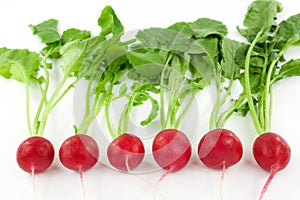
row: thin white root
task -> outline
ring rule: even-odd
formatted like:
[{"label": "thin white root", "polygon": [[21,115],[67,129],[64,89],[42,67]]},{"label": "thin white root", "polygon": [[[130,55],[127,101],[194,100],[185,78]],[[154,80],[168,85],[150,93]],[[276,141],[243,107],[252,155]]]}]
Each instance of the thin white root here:
[{"label": "thin white root", "polygon": [[35,171],[34,167],[31,167],[31,171],[32,181],[32,186],[33,190],[34,200],[35,200],[39,199],[37,198],[37,194],[35,180]]},{"label": "thin white root", "polygon": [[154,200],[157,200],[157,190],[155,186],[148,180],[145,178],[137,175],[130,169],[128,161],[128,157],[126,156],[125,164],[126,166],[127,171],[132,174],[137,178],[139,179],[151,187],[153,192],[154,198]]},{"label": "thin white root", "polygon": [[83,194],[83,198],[81,199],[85,200],[86,198],[86,188],[84,182],[82,169],[79,169],[80,181],[82,186]]},{"label": "thin white root", "polygon": [[220,199],[223,200],[223,185],[224,179],[226,167],[225,163],[226,165],[225,161],[223,161],[223,165],[221,178],[220,183]]},{"label": "thin white root", "polygon": [[[158,188],[159,183],[168,175],[174,170],[175,166],[171,166],[159,179],[155,185],[155,188],[154,193],[157,194]],[[156,198],[154,199],[156,200]]]},{"label": "thin white root", "polygon": [[260,195],[259,200],[262,200],[264,196],[264,195],[266,192],[268,188],[274,177],[278,171],[278,169],[279,169],[277,165],[271,170],[271,173],[264,186],[262,190]]}]

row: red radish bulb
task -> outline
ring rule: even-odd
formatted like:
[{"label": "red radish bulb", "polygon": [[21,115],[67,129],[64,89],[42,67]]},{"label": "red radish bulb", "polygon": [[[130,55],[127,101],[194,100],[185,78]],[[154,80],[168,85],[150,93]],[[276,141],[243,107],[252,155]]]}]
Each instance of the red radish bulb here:
[{"label": "red radish bulb", "polygon": [[59,157],[62,164],[67,168],[76,171],[80,172],[85,171],[91,168],[97,163],[99,156],[99,149],[97,144],[95,140],[91,137],[87,135],[82,134],[79,134],[72,136],[64,141],[60,148],[59,153]]},{"label": "red radish bulb", "polygon": [[253,145],[253,154],[256,161],[260,167],[270,172],[271,173],[262,190],[260,195],[259,200],[262,200],[265,193],[266,192],[269,185],[276,174],[279,171],[285,168],[288,164],[290,160],[291,152],[290,148],[288,144],[282,137],[275,133],[269,132],[267,132],[257,137]]},{"label": "red radish bulb", "polygon": [[277,134],[269,132],[263,134],[256,138],[256,139],[253,145],[253,154],[256,161],[260,167],[270,172],[276,168],[277,170],[278,171],[284,169],[288,164],[290,159],[291,153],[291,152],[290,148],[288,144],[282,137]]},{"label": "red radish bulb", "polygon": [[153,155],[155,160],[159,166],[170,172],[174,172],[179,170],[183,168],[187,164],[190,159],[191,155],[191,145],[188,138],[187,137],[184,133],[178,130],[172,129],[167,129],[159,132],[154,139],[153,143],[152,148]]},{"label": "red radish bulb", "polygon": [[229,167],[239,162],[242,157],[243,153],[243,149],[242,144],[238,137],[234,133],[229,130],[223,129],[216,129],[209,132],[203,136],[199,143],[198,148],[198,155],[200,159],[207,167],[215,169],[220,169]]},{"label": "red radish bulb", "polygon": [[132,170],[138,166],[142,161],[144,157],[145,151],[144,146],[142,142],[137,136],[130,134],[122,134],[114,140],[112,141],[108,147],[107,152],[108,159],[112,166],[113,166],[117,169],[124,171],[128,171]]},{"label": "red radish bulb", "polygon": [[42,137],[38,136],[32,136],[21,143],[18,148],[16,156],[18,165],[22,169],[26,172],[31,173],[38,173],[42,172],[48,168],[49,168],[52,163],[54,159],[54,148],[50,141]]}]

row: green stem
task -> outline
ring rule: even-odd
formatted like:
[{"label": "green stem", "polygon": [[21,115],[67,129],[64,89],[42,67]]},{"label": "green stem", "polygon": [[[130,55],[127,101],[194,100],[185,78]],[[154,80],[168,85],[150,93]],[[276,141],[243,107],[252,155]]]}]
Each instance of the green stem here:
[{"label": "green stem", "polygon": [[90,125],[94,120],[100,112],[105,104],[104,103],[104,98],[102,98],[99,103],[97,107],[94,108],[92,112],[90,112],[88,116],[83,119],[80,124],[78,130],[78,132],[82,134],[86,134]]},{"label": "green stem", "polygon": [[85,113],[83,118],[86,118],[89,114],[91,109],[90,106],[90,100],[91,92],[91,88],[93,84],[93,79],[90,79],[88,83],[88,86],[86,91],[85,102]]},{"label": "green stem", "polygon": [[30,112],[30,105],[29,90],[29,84],[26,80],[25,84],[26,96],[26,111],[27,125],[30,136],[33,136],[33,132],[31,127]]},{"label": "green stem", "polygon": [[94,101],[93,106],[91,110],[93,110],[98,106],[100,97],[100,93],[98,94],[96,94],[94,98]]},{"label": "green stem", "polygon": [[130,99],[130,100],[127,105],[128,105],[125,110],[125,117],[123,123],[123,127],[121,127],[121,128],[123,132],[127,132],[128,130],[130,118],[130,115],[132,111],[134,100],[136,96],[138,93],[134,94]]},{"label": "green stem", "polygon": [[217,97],[212,110],[210,115],[209,126],[210,130],[213,130],[211,129],[216,128],[216,124],[217,116],[218,115],[221,104],[220,95],[221,97],[221,90],[219,84],[220,83],[216,83]]},{"label": "green stem", "polygon": [[[265,131],[267,122],[266,121],[265,117],[266,103],[264,94],[262,96],[261,94],[258,98],[259,103],[258,104],[258,116],[261,126]],[[264,87],[264,92],[265,92],[266,87],[265,89],[264,84],[265,86],[265,79],[267,71],[267,66],[269,59],[268,60],[268,55],[269,54],[265,53],[264,58],[263,70],[262,73],[261,78],[262,76],[260,83],[260,87]],[[264,51],[267,52],[267,49]]]},{"label": "green stem", "polygon": [[168,100],[168,104],[167,115],[165,120],[165,124],[162,127],[163,129],[172,128],[172,119],[175,111],[174,110],[174,95],[172,92],[169,96]]},{"label": "green stem", "polygon": [[165,99],[164,94],[165,96],[164,83],[165,74],[168,64],[172,58],[171,54],[170,56],[169,54],[168,58],[165,63],[164,67],[162,71],[160,82],[160,109],[161,107],[160,112],[160,122],[162,127],[164,127],[166,122],[165,119],[165,109],[164,111],[165,103]]},{"label": "green stem", "polygon": [[110,134],[113,139],[116,138],[116,134],[114,132],[110,121],[109,110],[109,104],[106,104],[105,109],[105,115],[107,127]]},{"label": "green stem", "polygon": [[256,36],[252,43],[251,44],[248,50],[245,61],[245,74],[244,72],[245,78],[245,89],[248,102],[249,108],[253,123],[258,134],[264,133],[263,132],[263,130],[260,124],[255,108],[252,97],[251,87],[250,82],[250,61],[252,52],[256,44],[260,38],[263,32],[263,30],[261,30]]},{"label": "green stem", "polygon": [[125,116],[126,111],[125,110],[128,104],[126,105],[125,105],[124,109],[121,114],[119,119],[118,126],[118,135],[121,135],[123,130],[122,127],[123,127],[123,123]]},{"label": "green stem", "polygon": [[[115,132],[113,131],[112,126],[110,122],[109,109],[110,103],[112,102],[111,98],[112,100],[113,92],[113,88],[114,84],[112,82],[109,87],[109,91],[108,92],[105,96],[106,96],[105,99],[105,114],[106,122],[108,129],[109,132],[112,138],[115,138],[116,136]],[[106,99],[108,98],[109,100]]]},{"label": "green stem", "polygon": [[42,117],[41,124],[40,123],[38,134],[41,136],[43,136],[45,128],[46,123],[49,115],[51,111],[53,108],[52,104],[55,100],[58,94],[64,85],[67,80],[68,76],[66,75],[65,74],[62,80],[56,89],[53,93],[50,99],[49,100],[47,105],[44,110]]},{"label": "green stem", "polygon": [[45,86],[43,90],[40,84],[38,84],[42,93],[42,94],[38,108],[36,112],[36,114],[33,123],[33,127],[36,135],[37,133],[38,135],[39,125],[40,127],[39,121],[42,110],[47,104],[47,94],[49,87],[50,83],[50,79],[49,72],[47,66],[47,61],[48,57],[52,52],[52,48],[45,56],[43,62],[43,66],[42,66],[44,70],[45,76]]},{"label": "green stem", "polygon": [[24,80],[25,85],[26,101],[25,99],[26,103],[26,115],[27,125],[30,136],[33,136],[33,132],[31,126],[30,109],[30,97],[29,88],[30,84],[29,79],[28,79],[25,71],[23,67],[20,67],[21,75],[23,80]]},{"label": "green stem", "polygon": [[271,81],[272,75],[277,62],[278,62],[287,48],[286,46],[276,57],[272,62],[268,70],[265,87],[264,99],[265,101],[265,117],[266,127],[264,131],[265,132],[266,132],[270,131],[271,125],[271,119],[270,115],[271,111],[270,110],[272,106],[271,107],[272,98],[270,94],[271,86],[272,88]]},{"label": "green stem", "polygon": [[42,89],[42,94],[40,102],[34,119],[33,125],[34,131],[35,129],[35,134],[38,134],[39,124],[38,126],[39,122],[40,115],[41,113],[43,108],[47,103],[47,95],[46,97],[48,90],[50,81],[49,78],[49,74],[48,70],[44,68],[46,78],[45,81],[45,86],[43,90]]},{"label": "green stem", "polygon": [[232,107],[221,114],[216,124],[217,129],[218,128],[220,128],[224,127],[225,124],[229,118],[235,111],[237,109],[242,105],[246,98],[247,97],[243,94],[241,94],[237,101],[235,103]]},{"label": "green stem", "polygon": [[[228,100],[229,96],[230,96],[233,84],[234,74],[232,74],[231,78],[230,78],[228,87],[222,101],[220,101],[219,107],[216,113],[215,128],[223,128],[223,127],[227,120],[229,118],[236,108],[234,104],[234,109],[232,108],[229,109],[230,112],[228,113],[227,114],[223,120],[223,122],[221,119],[223,114],[227,112],[224,112],[220,115],[219,116],[220,109]],[[219,122],[222,121],[222,123]]]},{"label": "green stem", "polygon": [[190,108],[196,96],[196,93],[193,93],[192,96],[187,105],[184,109],[182,113],[178,119],[177,119],[175,123],[174,128],[177,129],[179,128],[183,120]]},{"label": "green stem", "polygon": [[270,131],[271,129],[271,123],[272,117],[273,103],[273,90],[271,86],[270,89],[269,94],[270,98],[269,101],[270,99],[269,108],[269,121],[270,119],[269,127],[268,127]]},{"label": "green stem", "polygon": [[226,91],[225,97],[224,98],[222,102],[221,101],[221,105],[224,105],[227,101],[231,93],[232,88],[233,84],[233,77],[231,77],[228,87]]},{"label": "green stem", "polygon": [[70,89],[74,87],[74,85],[79,81],[77,80],[75,81],[68,86],[56,100],[52,105],[50,108],[50,113],[54,108],[62,99],[69,91]]},{"label": "green stem", "polygon": [[[105,97],[109,95],[107,93],[106,95],[102,95],[102,98],[100,99],[99,100],[100,96],[98,96],[97,101],[97,103],[94,102],[92,112],[89,113],[89,115],[85,116],[82,121],[78,129],[78,132],[83,133],[87,133],[88,129],[88,128],[90,125],[100,112],[105,105],[105,112],[106,122],[108,126],[108,129],[112,137],[115,138],[116,136],[116,135],[113,130],[109,120],[109,104],[106,98]],[[128,94],[126,95],[127,94],[123,95],[113,98],[110,102],[112,102],[124,97],[128,97]]]},{"label": "green stem", "polygon": [[258,99],[258,116],[260,123],[261,126],[264,131],[266,126],[265,111],[266,107],[265,108],[265,104],[266,106],[264,98],[263,96],[259,96]]}]

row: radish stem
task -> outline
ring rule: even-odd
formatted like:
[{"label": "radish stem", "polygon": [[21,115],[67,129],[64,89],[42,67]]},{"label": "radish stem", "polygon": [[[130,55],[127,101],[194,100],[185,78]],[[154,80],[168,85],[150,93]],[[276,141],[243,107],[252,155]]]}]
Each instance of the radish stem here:
[{"label": "radish stem", "polygon": [[264,131],[260,124],[255,108],[253,101],[252,96],[250,81],[250,63],[251,55],[256,44],[260,38],[263,33],[263,28],[256,36],[252,43],[251,44],[246,55],[245,64],[245,73],[244,71],[245,79],[245,89],[249,107],[250,112],[253,122],[254,125],[257,132],[258,133],[260,134],[264,132]]}]

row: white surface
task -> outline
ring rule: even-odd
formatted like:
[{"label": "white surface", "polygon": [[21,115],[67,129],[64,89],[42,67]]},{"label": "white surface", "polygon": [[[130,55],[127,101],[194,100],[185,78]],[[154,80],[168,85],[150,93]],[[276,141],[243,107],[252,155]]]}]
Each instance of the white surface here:
[{"label": "white surface", "polygon": [[[5,46],[11,48],[29,48],[33,50],[40,50],[40,45],[37,38],[33,36],[27,25],[31,23],[36,24],[49,18],[58,18],[62,30],[73,27],[92,30],[94,34],[98,34],[97,20],[101,10],[107,5],[112,5],[127,31],[154,26],[164,27],[178,21],[193,21],[201,17],[208,17],[223,21],[228,27],[230,36],[237,37],[235,27],[242,24],[243,17],[251,0],[234,0],[220,1],[216,0],[204,1],[187,0],[183,1],[164,1],[160,0],[144,1],[99,0],[71,1],[54,0],[50,1],[32,0],[7,0],[1,1],[0,12],[0,47]],[[0,152],[1,163],[0,168],[0,199],[25,200],[34,199],[32,187],[31,177],[19,169],[16,163],[15,156],[16,149],[21,142],[28,137],[25,116],[25,94],[23,85],[0,77],[0,125],[1,129]],[[273,131],[281,134],[291,146],[292,156],[289,166],[277,175],[265,195],[265,199],[279,200],[283,199],[296,200],[300,199],[299,182],[300,178],[299,167],[300,137],[298,128],[300,107],[300,96],[299,92],[300,78],[296,77],[280,81],[274,88]],[[250,200],[257,199],[261,189],[269,174],[261,169],[254,161],[251,154],[251,144],[256,135],[249,117],[244,119],[233,116],[227,124],[227,128],[233,130],[241,139],[245,148],[243,157],[240,163],[226,171],[223,187],[224,199],[239,200]],[[158,191],[158,200],[164,200],[199,199],[212,200],[220,199],[219,187],[221,172],[207,168],[194,156],[187,167],[176,173],[170,175],[159,184]],[[111,199],[154,199],[151,187],[136,176],[117,172],[100,164],[84,174],[86,189],[86,200]],[[43,200],[82,199],[82,190],[78,175],[62,167],[56,158],[52,167],[44,173],[36,176],[36,187],[38,199]],[[62,141],[73,133],[72,92],[59,105],[54,111],[48,123],[45,136],[51,139],[56,148],[56,154]],[[198,138],[193,141],[194,153],[200,137],[208,130],[208,116],[211,106],[211,92],[207,90],[200,94],[198,101],[201,117],[198,124]],[[281,19],[300,11],[295,0],[280,0],[285,10],[280,16]],[[139,175],[154,184],[165,171],[160,170],[152,173]],[[289,54],[297,56],[299,49],[295,49]],[[38,97],[32,94],[32,100]],[[33,105],[37,102],[33,100]]]}]

